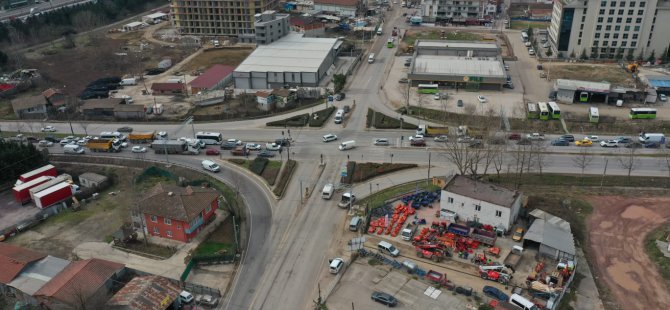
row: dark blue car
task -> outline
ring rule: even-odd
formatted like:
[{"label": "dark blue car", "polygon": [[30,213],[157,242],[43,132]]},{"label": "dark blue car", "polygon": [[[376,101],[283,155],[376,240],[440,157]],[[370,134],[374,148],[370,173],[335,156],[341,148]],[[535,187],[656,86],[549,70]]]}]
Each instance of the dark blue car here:
[{"label": "dark blue car", "polygon": [[483,293],[488,296],[503,302],[507,302],[509,299],[508,295],[507,295],[497,288],[496,287],[488,286],[484,286],[483,289]]},{"label": "dark blue car", "polygon": [[566,140],[561,139],[557,139],[557,140],[552,141],[551,145],[556,146],[569,146],[569,142]]}]

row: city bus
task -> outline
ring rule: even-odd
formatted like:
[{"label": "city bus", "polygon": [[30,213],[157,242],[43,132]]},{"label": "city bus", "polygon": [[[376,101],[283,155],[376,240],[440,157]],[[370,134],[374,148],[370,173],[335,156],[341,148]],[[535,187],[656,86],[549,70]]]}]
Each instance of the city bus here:
[{"label": "city bus", "polygon": [[549,120],[550,116],[549,115],[549,111],[546,102],[538,102],[538,107],[540,112],[539,115],[539,119],[544,120]]},{"label": "city bus", "polygon": [[655,119],[656,117],[657,110],[652,108],[631,108],[629,114],[630,119]]},{"label": "city bus", "polygon": [[201,141],[206,145],[219,145],[223,142],[223,138],[221,133],[211,132],[197,132],[196,135],[196,139],[200,140]]},{"label": "city bus", "polygon": [[538,108],[537,103],[535,103],[529,102],[527,105],[527,118],[530,119],[538,119],[539,117]]},{"label": "city bus", "polygon": [[599,121],[599,111],[597,107],[590,107],[589,110],[589,122],[594,123],[598,123]]},{"label": "city bus", "polygon": [[418,93],[425,94],[435,94],[439,92],[438,85],[436,84],[419,84],[418,87]]},{"label": "city bus", "polygon": [[391,38],[390,37],[387,41],[387,47],[389,48],[393,48],[394,46],[394,40]]},{"label": "city bus", "polygon": [[548,108],[550,115],[552,119],[560,119],[560,109],[557,103],[555,102],[549,102],[548,104]]},{"label": "city bus", "polygon": [[589,93],[587,92],[581,92],[580,94],[579,101],[582,102],[588,102],[589,98]]}]

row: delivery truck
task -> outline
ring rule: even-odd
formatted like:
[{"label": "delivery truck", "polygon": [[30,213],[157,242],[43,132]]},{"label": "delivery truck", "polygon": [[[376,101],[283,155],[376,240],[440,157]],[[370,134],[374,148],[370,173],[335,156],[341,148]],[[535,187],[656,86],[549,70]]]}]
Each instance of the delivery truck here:
[{"label": "delivery truck", "polygon": [[68,174],[62,174],[46,182],[34,187],[29,190],[30,198],[31,200],[35,201],[34,195],[39,192],[56,185],[65,182],[70,184],[74,184],[73,183],[72,177]]},{"label": "delivery truck", "polygon": [[156,154],[176,154],[191,155],[195,155],[199,154],[199,149],[190,145],[187,141],[173,140],[156,140],[151,144],[151,148],[153,148]]},{"label": "delivery truck", "polygon": [[447,229],[449,233],[453,233],[460,236],[464,236],[466,237],[470,235],[471,228],[465,225],[463,225],[455,223],[450,223]]},{"label": "delivery truck", "polygon": [[35,199],[34,202],[37,207],[41,209],[44,209],[70,198],[73,194],[72,188],[70,184],[66,182],[63,182],[39,192],[34,195]]},{"label": "delivery truck", "polygon": [[154,140],[156,135],[155,131],[150,131],[152,132],[134,132],[129,134],[128,136],[128,140],[132,143],[150,143]]},{"label": "delivery truck", "polygon": [[17,182],[15,185],[35,179],[41,176],[50,176],[54,177],[57,176],[57,172],[55,166],[49,164],[44,166],[23,174],[19,176],[19,181],[21,181],[22,182]]},{"label": "delivery truck", "polygon": [[87,142],[86,146],[93,152],[121,152],[121,141],[117,139],[92,139]]},{"label": "delivery truck", "polygon": [[30,201],[31,199],[29,190],[39,185],[49,181],[54,178],[50,176],[41,176],[37,178],[21,184],[17,186],[13,187],[12,191],[15,199],[19,204],[24,204]]},{"label": "delivery truck", "polygon": [[448,135],[449,133],[449,128],[447,127],[441,127],[431,126],[423,124],[421,124],[416,131],[416,135],[421,135],[429,137],[433,136]]}]

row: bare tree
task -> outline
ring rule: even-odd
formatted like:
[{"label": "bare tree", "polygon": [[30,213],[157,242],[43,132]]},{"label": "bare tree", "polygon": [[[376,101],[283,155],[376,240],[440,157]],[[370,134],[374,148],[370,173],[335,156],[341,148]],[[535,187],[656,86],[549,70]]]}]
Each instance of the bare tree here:
[{"label": "bare tree", "polygon": [[27,121],[26,123],[25,121],[25,126],[28,128],[30,133],[33,133],[34,132],[33,127],[34,129],[34,125],[32,121]]},{"label": "bare tree", "polygon": [[519,189],[521,179],[524,171],[524,168],[529,169],[527,168],[530,164],[530,154],[529,150],[531,145],[517,145],[516,149],[513,153],[513,159],[514,159],[512,164],[514,167],[516,175],[515,188]]},{"label": "bare tree", "polygon": [[88,136],[87,129],[87,128],[90,124],[86,122],[80,122],[79,125],[85,132],[85,135]]},{"label": "bare tree", "polygon": [[469,166],[471,163],[469,159],[469,149],[458,142],[456,136],[448,138],[450,139],[445,143],[446,151],[440,155],[444,156],[450,162],[455,165],[458,170],[459,174],[464,175],[469,171]]},{"label": "bare tree", "polygon": [[623,152],[623,156],[617,156],[617,160],[622,168],[627,170],[627,175],[629,179],[632,172],[638,165],[637,154],[637,147],[632,147],[630,148],[626,148]]},{"label": "bare tree", "polygon": [[543,143],[535,143],[531,145],[530,151],[533,159],[534,159],[533,162],[538,169],[541,176],[543,173],[543,167],[545,164],[545,154],[547,147],[547,145]]},{"label": "bare tree", "polygon": [[407,107],[409,107],[410,96],[410,92],[411,86],[408,84],[410,83],[402,83],[399,88],[403,97],[404,101],[405,102],[401,103]]},{"label": "bare tree", "polygon": [[[492,160],[498,179],[500,178],[500,173],[503,168],[504,162],[504,155],[503,148],[502,146],[498,152],[493,152],[492,159]],[[508,171],[509,169],[509,164],[508,166]]]},{"label": "bare tree", "polygon": [[573,157],[573,163],[574,163],[576,167],[581,169],[580,180],[580,181],[583,185],[583,179],[585,168],[589,166],[593,159],[592,155],[586,148],[582,148],[577,156]]}]

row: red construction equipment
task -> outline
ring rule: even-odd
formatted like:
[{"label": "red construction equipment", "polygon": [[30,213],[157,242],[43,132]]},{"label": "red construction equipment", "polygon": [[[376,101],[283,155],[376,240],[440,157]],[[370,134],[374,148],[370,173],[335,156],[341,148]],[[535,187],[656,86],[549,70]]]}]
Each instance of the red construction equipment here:
[{"label": "red construction equipment", "polygon": [[498,282],[505,285],[508,284],[511,278],[511,275],[499,271],[491,270],[487,270],[481,266],[480,265],[479,271],[481,279],[485,279],[493,281]]},{"label": "red construction equipment", "polygon": [[445,250],[441,245],[437,244],[420,244],[415,247],[416,251],[417,257],[422,258],[427,258],[432,260],[436,262],[440,262],[446,255]]},{"label": "red construction equipment", "polygon": [[496,257],[500,257],[500,253],[501,249],[498,247],[490,247],[485,250],[485,254],[487,254]]},{"label": "red construction equipment", "polygon": [[443,274],[436,271],[430,270],[429,270],[425,277],[430,281],[440,286],[445,287],[449,289],[453,289],[455,286],[452,282],[447,279],[446,274]]}]

